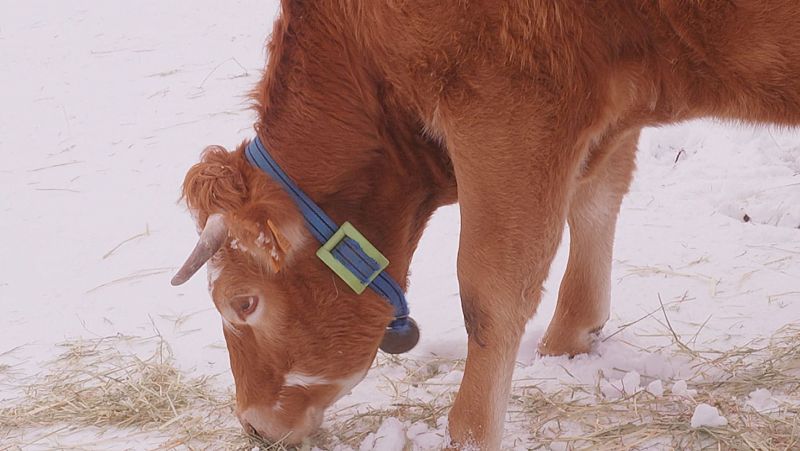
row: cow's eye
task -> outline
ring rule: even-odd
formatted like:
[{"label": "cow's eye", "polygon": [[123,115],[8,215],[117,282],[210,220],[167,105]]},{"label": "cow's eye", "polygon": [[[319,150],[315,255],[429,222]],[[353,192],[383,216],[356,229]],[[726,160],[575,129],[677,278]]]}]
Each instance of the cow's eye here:
[{"label": "cow's eye", "polygon": [[253,295],[247,296],[238,296],[234,298],[232,304],[238,316],[243,320],[249,315],[254,312],[258,304],[259,300],[257,296]]}]

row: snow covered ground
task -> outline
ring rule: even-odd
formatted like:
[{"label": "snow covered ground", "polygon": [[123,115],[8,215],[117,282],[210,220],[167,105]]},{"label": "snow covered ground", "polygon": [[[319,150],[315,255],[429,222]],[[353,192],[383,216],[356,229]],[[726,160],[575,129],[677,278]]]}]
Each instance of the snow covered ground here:
[{"label": "snow covered ground", "polygon": [[[194,225],[178,198],[182,177],[208,143],[232,145],[251,135],[252,116],[244,95],[259,78],[264,59],[263,44],[276,11],[276,1],[189,2],[0,1],[0,266],[0,405],[13,404],[19,382],[31,379],[62,350],[56,345],[68,339],[160,333],[172,348],[179,367],[190,374],[213,375],[220,388],[232,385],[219,317],[210,302],[203,277],[174,289],[168,280],[196,240]],[[594,353],[573,359],[536,357],[535,348],[553,312],[558,283],[566,261],[566,241],[557,256],[538,315],[530,323],[520,353],[505,448],[532,449],[545,432],[534,433],[520,409],[533,386],[547,398],[571,383],[597,387],[605,398],[664,391],[687,399],[686,427],[723,426],[715,407],[692,402],[697,361],[681,350],[669,328],[692,349],[729,349],[769,336],[788,324],[800,325],[800,132],[789,130],[743,128],[704,121],[647,131],[641,140],[636,179],[624,204],[617,232],[613,278],[613,314]],[[446,410],[435,410],[425,419],[391,418],[398,404],[445,405],[460,380],[459,362],[466,350],[455,269],[458,228],[457,206],[439,210],[426,232],[412,266],[411,309],[422,330],[422,340],[410,356],[398,359],[381,356],[365,381],[333,408],[324,426],[330,430],[352,425],[360,449],[434,449],[441,445]],[[98,431],[72,428],[53,434],[4,430],[0,423],[0,449],[50,449],[70,444],[80,448],[152,448],[162,445],[160,436],[134,430]],[[771,393],[766,385],[740,401],[757,410],[800,402],[798,394]],[[390,417],[358,423],[357,414],[378,409]],[[555,449],[571,446],[568,439],[552,432],[547,442]],[[581,433],[577,426],[565,426],[572,435]]]}]

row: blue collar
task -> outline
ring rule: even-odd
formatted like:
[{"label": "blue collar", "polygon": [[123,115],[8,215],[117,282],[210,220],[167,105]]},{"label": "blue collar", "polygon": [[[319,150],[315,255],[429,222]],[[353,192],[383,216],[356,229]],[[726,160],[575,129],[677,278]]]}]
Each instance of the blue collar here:
[{"label": "blue collar", "polygon": [[245,154],[250,163],[263,171],[279,184],[288,193],[302,213],[312,234],[323,245],[316,254],[355,291],[360,294],[367,286],[387,300],[394,309],[395,318],[387,328],[397,331],[409,328],[409,309],[402,288],[384,270],[389,262],[360,234],[347,222],[341,228],[294,183],[291,179],[281,168],[256,136],[245,149]]}]

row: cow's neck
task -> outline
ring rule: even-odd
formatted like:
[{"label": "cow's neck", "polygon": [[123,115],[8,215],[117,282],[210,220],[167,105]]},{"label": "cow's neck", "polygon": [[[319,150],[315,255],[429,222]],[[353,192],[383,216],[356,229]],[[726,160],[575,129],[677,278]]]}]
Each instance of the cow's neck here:
[{"label": "cow's neck", "polygon": [[401,284],[405,284],[408,263],[428,219],[437,207],[456,200],[455,183],[449,158],[437,144],[422,133],[419,124],[412,115],[396,106],[386,84],[370,69],[369,63],[348,40],[348,33],[332,26],[330,12],[314,10],[313,2],[301,10],[286,10],[299,7],[286,6],[274,29],[266,75],[254,93],[260,118],[256,128],[264,144],[290,177],[338,223],[350,221],[392,261],[389,271]]}]

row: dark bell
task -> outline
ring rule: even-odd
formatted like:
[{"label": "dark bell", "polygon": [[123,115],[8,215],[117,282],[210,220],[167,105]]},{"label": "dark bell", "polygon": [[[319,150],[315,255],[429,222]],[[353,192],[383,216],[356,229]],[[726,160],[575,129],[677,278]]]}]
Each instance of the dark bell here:
[{"label": "dark bell", "polygon": [[407,318],[402,320],[399,324],[393,324],[387,328],[379,348],[383,351],[390,354],[399,354],[407,352],[414,348],[419,341],[420,333],[417,323],[411,318]]}]

